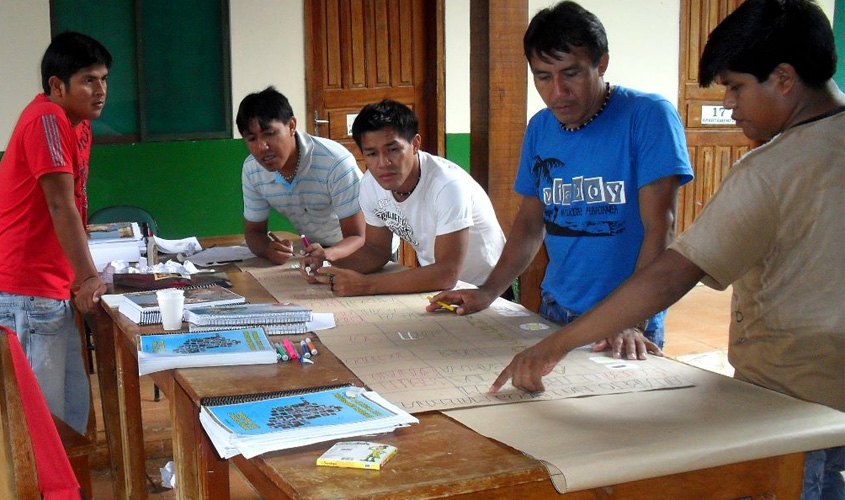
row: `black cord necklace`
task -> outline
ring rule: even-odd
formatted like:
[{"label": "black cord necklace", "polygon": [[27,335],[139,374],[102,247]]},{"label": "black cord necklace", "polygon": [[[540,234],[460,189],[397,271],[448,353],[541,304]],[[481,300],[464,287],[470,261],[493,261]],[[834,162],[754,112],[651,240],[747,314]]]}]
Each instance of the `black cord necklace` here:
[{"label": "black cord necklace", "polygon": [[607,105],[612,93],[612,89],[609,82],[606,82],[606,86],[605,95],[603,102],[601,106],[596,112],[593,116],[583,123],[577,126],[573,127],[568,127],[563,123],[559,123],[562,130],[569,132],[577,131],[585,127],[600,115]]},{"label": "black cord necklace", "polygon": [[284,179],[289,183],[291,183],[298,172],[298,170],[300,163],[302,151],[299,141],[298,136],[294,135],[297,152],[297,160],[293,172],[289,175],[281,174]]},{"label": "black cord necklace", "polygon": [[418,173],[418,177],[414,186],[408,191],[398,191],[392,190],[392,193],[396,196],[401,196],[406,198],[410,196],[414,191],[418,185],[420,181],[421,177],[421,164]]}]

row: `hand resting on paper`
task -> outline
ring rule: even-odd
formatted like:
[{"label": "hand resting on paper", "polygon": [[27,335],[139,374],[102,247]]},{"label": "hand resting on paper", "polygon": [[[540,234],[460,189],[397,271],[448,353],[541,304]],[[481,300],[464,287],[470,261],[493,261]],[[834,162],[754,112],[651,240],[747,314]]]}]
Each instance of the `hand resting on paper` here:
[{"label": "hand resting on paper", "polygon": [[618,359],[622,358],[623,347],[626,355],[627,359],[632,360],[638,359],[643,361],[647,358],[646,354],[651,354],[662,357],[664,355],[661,349],[654,343],[644,336],[643,332],[637,328],[630,328],[605,339],[595,343],[592,348],[593,352],[598,352],[610,349],[613,357]]}]

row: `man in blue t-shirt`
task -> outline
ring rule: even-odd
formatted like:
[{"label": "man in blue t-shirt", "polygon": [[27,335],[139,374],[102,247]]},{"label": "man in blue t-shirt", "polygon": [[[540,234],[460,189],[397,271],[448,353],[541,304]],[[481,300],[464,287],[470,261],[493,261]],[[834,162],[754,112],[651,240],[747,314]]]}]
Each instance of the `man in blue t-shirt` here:
[{"label": "man in blue t-shirt", "polygon": [[[676,109],[662,97],[610,84],[603,79],[609,59],[606,35],[600,20],[574,2],[567,1],[537,12],[524,35],[524,48],[534,79],[535,86],[547,107],[532,117],[526,130],[514,190],[523,197],[500,261],[486,282],[477,290],[448,291],[434,297],[428,311],[437,310],[437,300],[458,305],[458,314],[467,314],[485,308],[525,270],[544,241],[550,258],[542,285],[541,315],[565,325],[595,305],[639,268],[649,263],[672,241],[678,187],[693,179],[683,131]],[[610,345],[615,356],[644,359],[647,351],[660,355],[663,342],[663,312],[646,322],[632,326],[595,347],[600,350]]]}]

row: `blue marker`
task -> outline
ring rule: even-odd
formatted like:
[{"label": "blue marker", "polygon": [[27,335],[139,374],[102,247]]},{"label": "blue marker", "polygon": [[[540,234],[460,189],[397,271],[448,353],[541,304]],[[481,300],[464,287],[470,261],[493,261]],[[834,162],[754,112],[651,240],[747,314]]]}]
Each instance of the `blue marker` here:
[{"label": "blue marker", "polygon": [[306,344],[305,340],[301,340],[300,342],[300,346],[302,351],[302,356],[300,356],[304,359],[310,358],[311,354]]}]

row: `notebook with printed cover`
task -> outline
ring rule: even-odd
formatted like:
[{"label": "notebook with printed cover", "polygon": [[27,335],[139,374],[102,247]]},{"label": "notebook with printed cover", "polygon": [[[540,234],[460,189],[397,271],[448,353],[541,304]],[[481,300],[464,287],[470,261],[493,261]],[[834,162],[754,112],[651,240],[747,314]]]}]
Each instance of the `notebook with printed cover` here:
[{"label": "notebook with printed cover", "polygon": [[200,326],[217,325],[233,325],[293,323],[303,323],[312,320],[312,312],[310,308],[287,302],[285,303],[263,303],[243,304],[231,306],[205,306],[186,310],[184,317],[186,321]]},{"label": "notebook with printed cover", "polygon": [[221,457],[226,458],[241,454],[247,459],[266,452],[297,447],[337,439],[388,432],[418,422],[416,418],[386,400],[375,392],[352,386],[337,386],[301,390],[201,399],[200,422]]},{"label": "notebook with printed cover", "polygon": [[277,362],[277,354],[262,327],[229,330],[187,333],[183,332],[143,334],[137,336],[139,376],[168,369],[213,366],[229,366],[251,364],[271,364]]},{"label": "notebook with printed cover", "polygon": [[128,241],[137,241],[143,238],[138,222],[113,222],[111,223],[95,223],[86,225],[86,230],[89,244],[101,244]]},{"label": "notebook with printed cover", "polygon": [[[155,291],[125,293],[118,309],[120,313],[126,316],[135,323],[142,325],[160,323],[161,317]],[[232,291],[217,284],[176,288],[183,290],[185,297],[184,304],[185,310],[198,307],[245,303],[244,297]]]}]

